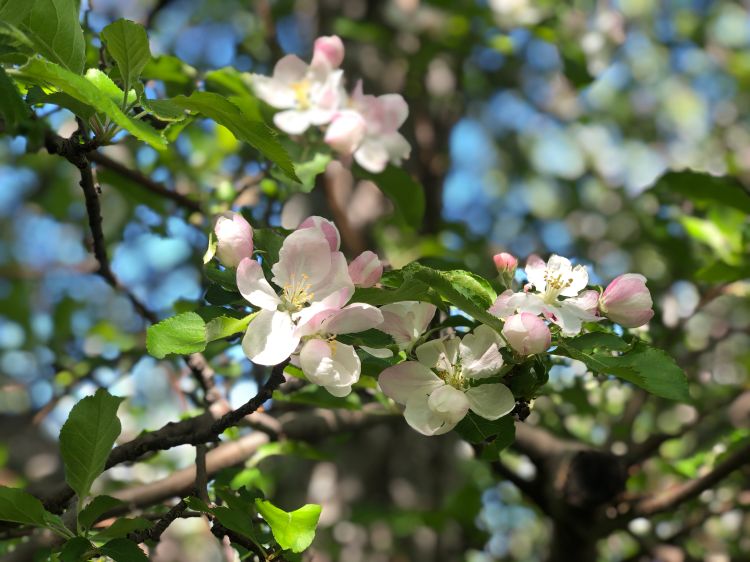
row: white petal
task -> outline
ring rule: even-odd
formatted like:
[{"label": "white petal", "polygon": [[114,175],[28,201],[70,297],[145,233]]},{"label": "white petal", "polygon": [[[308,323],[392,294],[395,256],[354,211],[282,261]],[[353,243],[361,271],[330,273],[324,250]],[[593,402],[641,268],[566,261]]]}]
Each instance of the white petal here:
[{"label": "white petal", "polygon": [[366,170],[372,173],[380,173],[386,168],[389,158],[389,154],[384,144],[375,139],[370,139],[366,138],[362,142],[358,149],[354,153],[354,158],[359,165]]},{"label": "white petal", "polygon": [[533,285],[536,291],[540,292],[544,292],[546,288],[545,274],[547,265],[539,256],[532,254],[527,260],[525,270],[526,275],[529,283]]},{"label": "white petal", "polygon": [[411,396],[426,396],[439,387],[445,384],[438,376],[418,362],[412,361],[408,361],[386,368],[380,375],[378,381],[383,392],[398,403],[405,404]]},{"label": "white petal", "polygon": [[450,338],[448,339],[441,339],[431,340],[423,344],[416,348],[415,352],[419,362],[429,368],[434,368],[445,371],[452,372],[458,361],[458,353],[460,342],[459,338]]},{"label": "white petal", "polygon": [[314,301],[325,301],[327,306],[340,308],[348,301],[354,291],[354,285],[348,273],[348,265],[345,257],[343,253],[337,251],[330,254],[328,271],[325,277],[318,281],[311,282],[311,290],[314,294]]},{"label": "white petal", "polygon": [[515,399],[511,391],[503,384],[486,384],[470,388],[465,394],[469,402],[471,410],[478,415],[489,420],[495,420],[511,412],[515,406]]},{"label": "white petal", "polygon": [[502,341],[497,333],[489,326],[481,325],[472,333],[465,335],[461,341],[460,349],[461,363],[464,373],[467,377],[482,378],[490,376],[497,373],[503,365],[503,359],[499,349]]},{"label": "white petal", "polygon": [[274,290],[264,276],[262,268],[260,264],[251,258],[244,258],[240,263],[237,269],[236,278],[238,289],[242,296],[252,304],[262,309],[273,311],[277,308],[281,301]]},{"label": "white petal", "polygon": [[570,278],[572,281],[571,285],[562,290],[560,294],[563,296],[574,297],[578,295],[588,284],[588,273],[587,268],[583,265],[577,265],[570,271]]},{"label": "white petal", "polygon": [[382,306],[380,309],[383,315],[384,321],[378,329],[392,336],[401,349],[407,349],[423,334],[436,312],[436,305],[414,301],[406,301]]},{"label": "white petal", "polygon": [[280,59],[276,64],[273,71],[273,79],[288,85],[303,80],[307,74],[308,68],[307,64],[295,55],[286,55]]},{"label": "white petal", "polygon": [[341,334],[361,332],[375,327],[383,322],[383,316],[379,309],[371,305],[362,303],[353,303],[340,310],[335,312],[324,321],[321,328],[324,333],[331,334]]},{"label": "white petal", "polygon": [[409,425],[417,431],[428,436],[444,434],[451,430],[456,424],[451,425],[444,417],[436,413],[429,407],[427,395],[417,395],[412,397],[407,401],[404,413],[405,419]]},{"label": "white petal", "polygon": [[261,310],[250,324],[242,342],[243,350],[249,359],[255,363],[262,365],[276,365],[288,358],[294,351],[299,343],[299,338],[294,335],[294,325],[288,313],[277,311]]},{"label": "white petal", "polygon": [[411,146],[403,135],[399,133],[392,133],[381,137],[381,142],[387,151],[390,163],[399,164],[405,159],[408,159],[411,153]]},{"label": "white petal", "polygon": [[386,94],[378,97],[378,101],[383,109],[383,130],[394,131],[399,129],[407,119],[409,112],[408,104],[400,94]]},{"label": "white petal", "polygon": [[257,96],[273,107],[280,109],[286,109],[295,107],[296,103],[296,95],[293,89],[275,79],[265,76],[253,74],[252,79],[253,88]]},{"label": "white petal", "polygon": [[305,132],[309,127],[311,123],[307,111],[293,109],[289,109],[275,114],[273,118],[274,124],[280,129],[290,135],[299,135]]},{"label": "white petal", "polygon": [[374,348],[367,346],[361,345],[360,349],[375,357],[380,358],[384,358],[382,359],[393,357],[393,353],[390,349],[384,348]]},{"label": "white petal", "polygon": [[294,231],[284,241],[279,253],[279,261],[271,267],[274,275],[273,282],[278,286],[283,288],[307,286],[308,292],[314,292],[314,288],[329,275],[331,269],[332,255],[327,241],[321,232],[316,229],[303,229]]},{"label": "white petal", "polygon": [[336,341],[330,342],[319,339],[310,339],[302,348],[300,352],[300,365],[306,377],[312,382],[325,387],[333,394],[337,396],[343,396],[345,389],[349,388],[359,380],[361,369],[361,362],[353,347]]},{"label": "white petal", "polygon": [[443,417],[446,421],[454,426],[465,416],[469,408],[469,401],[464,392],[448,385],[444,385],[431,393],[428,400],[428,404],[429,408],[439,415]]}]

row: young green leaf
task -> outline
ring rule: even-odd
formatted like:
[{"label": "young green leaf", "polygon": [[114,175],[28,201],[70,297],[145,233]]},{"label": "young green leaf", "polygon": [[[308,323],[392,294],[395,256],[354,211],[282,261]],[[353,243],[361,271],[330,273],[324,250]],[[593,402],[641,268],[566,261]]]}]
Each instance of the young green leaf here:
[{"label": "young green leaf", "polygon": [[160,359],[170,354],[185,354],[203,351],[206,345],[206,324],[202,317],[194,312],[187,312],[166,319],[148,328],[147,333],[147,350],[153,356]]},{"label": "young green leaf", "polygon": [[28,493],[20,489],[5,487],[0,487],[0,520],[42,527],[47,527],[47,522],[45,518],[46,511],[40,500]]},{"label": "young green leaf", "polygon": [[79,525],[86,530],[91,528],[92,526],[101,516],[115,508],[124,504],[121,500],[105,495],[101,495],[93,498],[91,502],[86,507],[81,510],[78,516]]},{"label": "young green leaf", "polygon": [[148,38],[145,28],[141,25],[126,19],[120,19],[105,27],[101,33],[101,38],[117,66],[123,81],[124,91],[129,91],[132,86],[139,78],[143,69],[150,60],[151,56]]},{"label": "young green leaf", "polygon": [[110,541],[105,544],[99,549],[101,553],[109,557],[116,562],[148,562],[149,559],[136,543],[125,538],[118,538]]},{"label": "young green leaf", "polygon": [[307,504],[293,512],[287,512],[275,506],[270,501],[257,499],[256,504],[258,511],[271,528],[274,538],[282,549],[289,550],[296,553],[304,551],[313,541],[321,510],[321,506],[316,504]]},{"label": "young green leaf", "polygon": [[123,399],[109,394],[105,389],[99,389],[96,393],[81,400],[74,406],[60,432],[60,443],[65,472],[66,481],[76,493],[80,503],[87,497],[92,483],[104,469],[107,458],[121,430],[121,425],[117,415],[118,408]]},{"label": "young green leaf", "polygon": [[205,336],[207,341],[213,341],[226,338],[242,332],[246,331],[247,327],[251,320],[255,317],[256,313],[252,313],[242,318],[236,318],[229,316],[219,316],[210,320],[206,325],[206,329]]},{"label": "young green leaf", "polygon": [[97,112],[105,114],[115,123],[132,134],[137,138],[160,150],[166,148],[166,141],[155,129],[146,123],[132,118],[123,113],[118,105],[113,101],[108,93],[101,90],[94,84],[82,76],[75,74],[56,64],[40,59],[31,59],[27,65],[18,70],[19,79],[41,86],[52,86],[57,90],[65,93],[81,102],[94,108]]},{"label": "young green leaf", "polygon": [[275,132],[267,126],[264,122],[247,115],[227,99],[221,95],[209,92],[194,92],[189,97],[181,95],[171,99],[174,104],[190,111],[199,113],[211,119],[229,129],[237,139],[246,142],[258,150],[264,156],[274,163],[289,177],[295,181],[300,181],[295,173],[293,164],[289,156],[275,137]]},{"label": "young green leaf", "polygon": [[[18,27],[29,39],[40,54],[50,61],[75,74],[82,74],[85,67],[85,41],[82,28],[79,23],[79,2],[74,0],[11,0],[7,5],[18,12],[27,12],[29,16],[18,21]],[[31,7],[30,12],[28,6],[29,3]]]}]

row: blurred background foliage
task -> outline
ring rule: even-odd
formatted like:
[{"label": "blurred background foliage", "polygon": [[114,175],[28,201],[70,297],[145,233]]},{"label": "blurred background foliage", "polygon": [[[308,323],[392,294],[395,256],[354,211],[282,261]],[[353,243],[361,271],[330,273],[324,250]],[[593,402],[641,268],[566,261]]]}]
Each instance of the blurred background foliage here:
[{"label": "blurred background foliage", "polygon": [[[147,89],[157,95],[188,93],[201,81],[209,88],[230,88],[237,74],[224,68],[267,74],[285,52],[309,57],[314,37],[336,33],[345,40],[348,87],[361,77],[370,93],[402,92],[411,110],[404,130],[414,149],[405,167],[424,185],[427,207],[424,225],[405,225],[391,215],[391,204],[372,183],[355,181],[335,163],[318,189],[292,187],[265,173],[248,150],[221,126],[201,121],[190,123],[170,150],[161,154],[129,137],[102,153],[197,201],[210,214],[244,206],[257,222],[292,227],[310,213],[331,216],[351,229],[343,236],[350,255],[371,246],[395,268],[417,258],[493,276],[492,254],[503,249],[518,255],[561,253],[588,265],[600,285],[629,270],[645,274],[655,298],[656,318],[640,335],[669,351],[689,374],[694,405],[670,404],[612,380],[595,380],[574,362],[554,366],[546,395],[536,400],[527,424],[542,426],[559,437],[624,455],[656,435],[666,435],[650,459],[630,469],[627,495],[658,489],[698,476],[749,435],[750,320],[748,238],[750,159],[750,5],[726,0],[582,0],[563,3],[539,0],[316,0],[242,2],[202,0],[96,0],[83,5],[85,25],[95,33],[120,16],[147,24],[155,61],[146,68]],[[43,487],[61,476],[55,436],[75,401],[100,386],[128,397],[123,438],[191,412],[192,381],[178,364],[145,356],[143,322],[127,299],[100,279],[86,245],[86,213],[74,169],[64,160],[27,149],[25,139],[2,137],[0,147],[0,483]],[[401,424],[385,424],[321,441],[299,458],[268,457],[225,475],[264,487],[286,506],[316,501],[325,507],[313,552],[315,561],[540,560],[550,549],[550,520],[510,482],[501,482],[454,436],[425,440]],[[114,271],[120,281],[162,317],[194,306],[204,295],[200,258],[207,244],[208,218],[156,195],[108,167],[99,166],[104,224]],[[673,511],[634,522],[598,541],[601,560],[745,560],[750,552],[750,481],[747,468]],[[156,560],[219,560],[219,547],[198,518],[175,522],[161,542]],[[256,375],[238,345],[221,345],[207,352],[234,407],[256,392]],[[105,491],[158,479],[192,462],[190,447],[178,447],[147,462],[113,468],[99,485]],[[38,110],[65,137],[76,129],[71,114],[51,105]],[[507,463],[523,477],[537,470],[527,456],[510,451]],[[711,183],[710,177],[667,172],[686,168],[732,178]],[[90,63],[99,57],[97,41],[88,47]]]}]

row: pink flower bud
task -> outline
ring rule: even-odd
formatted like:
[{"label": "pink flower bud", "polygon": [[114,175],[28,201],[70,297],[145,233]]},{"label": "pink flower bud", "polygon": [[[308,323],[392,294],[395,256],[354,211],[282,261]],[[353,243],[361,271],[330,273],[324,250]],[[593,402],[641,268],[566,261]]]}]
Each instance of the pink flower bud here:
[{"label": "pink flower bud", "polygon": [[517,258],[510,254],[505,252],[494,255],[493,260],[497,269],[499,273],[514,272],[518,266],[518,262]]},{"label": "pink flower bud", "polygon": [[222,264],[227,267],[236,268],[242,259],[251,257],[253,252],[253,231],[251,226],[239,213],[227,212],[218,217],[214,229],[217,241],[216,254]]},{"label": "pink flower bud", "polygon": [[338,36],[332,36],[323,36],[316,39],[314,45],[314,50],[311,65],[314,66],[326,65],[333,69],[338,68],[343,61],[344,55],[344,44]]},{"label": "pink flower bud", "polygon": [[599,307],[602,313],[611,320],[627,328],[634,328],[646,324],[654,315],[652,298],[648,289],[645,284],[646,278],[639,274],[628,273],[619,276],[612,281],[606,288],[599,300]]},{"label": "pink flower bud", "polygon": [[371,287],[379,281],[383,272],[383,265],[375,253],[368,251],[364,251],[349,264],[348,271],[352,281],[356,286],[365,287]]},{"label": "pink flower bud", "polygon": [[349,155],[353,153],[360,145],[365,135],[367,126],[364,118],[359,112],[351,110],[345,110],[338,113],[329,126],[325,135],[325,142],[336,151],[342,154]]},{"label": "pink flower bud", "polygon": [[526,312],[522,312],[506,318],[502,333],[508,342],[515,351],[523,355],[529,355],[542,353],[550,347],[551,343],[551,333],[545,322],[539,317],[533,314]]}]

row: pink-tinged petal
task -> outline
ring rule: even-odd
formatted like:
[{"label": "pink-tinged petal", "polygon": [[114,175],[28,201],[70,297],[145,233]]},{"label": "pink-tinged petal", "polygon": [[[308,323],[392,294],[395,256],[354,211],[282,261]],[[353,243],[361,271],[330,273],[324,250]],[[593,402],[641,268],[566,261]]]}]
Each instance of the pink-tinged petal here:
[{"label": "pink-tinged petal", "polygon": [[386,368],[380,375],[378,381],[383,393],[398,403],[405,404],[411,396],[427,396],[434,390],[445,384],[437,375],[418,362],[412,361],[408,361]]},{"label": "pink-tinged petal", "polygon": [[601,297],[600,308],[611,320],[627,328],[638,327],[645,324],[653,317],[654,313],[652,309],[653,303],[650,292],[646,286],[646,278],[639,274],[624,274],[614,279],[607,287]]},{"label": "pink-tinged petal", "polygon": [[279,311],[261,310],[256,317],[252,320],[242,341],[242,348],[248,358],[256,364],[265,365],[276,365],[288,358],[294,351],[299,343],[299,338],[294,335],[294,325],[288,313]]},{"label": "pink-tinged petal", "polygon": [[505,318],[515,313],[517,309],[519,299],[514,297],[515,293],[510,289],[508,289],[498,296],[493,304],[488,310],[489,313],[499,318]]},{"label": "pink-tinged petal", "polygon": [[515,408],[515,399],[512,393],[506,385],[497,383],[498,384],[486,384],[470,388],[466,393],[470,408],[473,412],[482,417],[489,420],[495,420],[508,414]]},{"label": "pink-tinged petal", "polygon": [[307,112],[293,109],[289,109],[275,114],[273,118],[274,124],[281,130],[290,135],[299,135],[305,132],[309,127],[311,123]]},{"label": "pink-tinged petal", "polygon": [[386,167],[389,160],[389,156],[388,151],[384,145],[376,140],[365,138],[359,147],[354,153],[354,158],[359,165],[366,170],[372,173],[381,173]]},{"label": "pink-tinged petal", "polygon": [[436,311],[435,305],[414,301],[405,301],[382,306],[381,310],[384,319],[383,323],[377,329],[391,335],[401,349],[409,349],[426,330]]},{"label": "pink-tinged petal", "polygon": [[331,265],[328,275],[318,283],[312,284],[312,289],[315,294],[315,301],[322,300],[330,307],[336,306],[339,308],[349,300],[354,291],[354,286],[349,275],[347,262],[343,252],[333,252],[331,255]]},{"label": "pink-tinged petal", "polygon": [[329,275],[332,263],[332,254],[328,242],[318,229],[298,229],[290,234],[284,241],[279,253],[279,261],[271,267],[274,275],[273,281],[276,285],[286,290],[304,289],[308,294],[315,291],[317,285]]},{"label": "pink-tinged petal", "polygon": [[253,251],[253,231],[251,226],[239,213],[227,212],[217,218],[214,229],[217,241],[216,254],[222,264],[227,267],[236,268],[244,258],[251,258]]},{"label": "pink-tinged petal", "polygon": [[262,268],[259,263],[249,258],[245,258],[240,263],[237,269],[236,278],[238,289],[241,295],[253,305],[262,309],[272,311],[276,310],[281,301],[274,290],[264,276]]},{"label": "pink-tinged petal", "polygon": [[440,435],[448,432],[454,428],[455,424],[451,425],[445,417],[437,413],[429,407],[427,395],[414,395],[406,403],[404,413],[405,420],[411,427],[420,433],[427,436]]},{"label": "pink-tinged petal", "polygon": [[408,117],[409,111],[408,105],[404,99],[400,94],[386,94],[378,97],[378,101],[382,107],[382,128],[384,131],[395,132],[401,127]]},{"label": "pink-tinged petal", "polygon": [[464,336],[461,341],[460,348],[461,365],[465,376],[472,378],[484,378],[498,373],[503,365],[503,359],[498,347],[502,346],[502,341],[497,333],[487,325],[480,325],[471,333]]},{"label": "pink-tinged petal", "polygon": [[359,380],[361,369],[361,362],[353,347],[336,341],[330,342],[319,339],[312,339],[305,343],[300,352],[300,363],[302,371],[309,380],[324,387],[335,396],[344,396],[349,393],[351,386]]},{"label": "pink-tinged petal", "polygon": [[527,260],[525,270],[526,275],[529,283],[533,285],[535,289],[540,292],[544,292],[546,288],[545,274],[547,265],[538,255],[532,254]]},{"label": "pink-tinged petal", "polygon": [[358,148],[364,137],[366,130],[366,124],[364,118],[359,112],[351,110],[345,110],[338,113],[331,122],[326,132],[324,140],[331,148],[340,153],[346,155],[350,155]]},{"label": "pink-tinged petal", "polygon": [[523,312],[507,318],[502,332],[511,347],[517,352],[522,355],[529,355],[542,353],[550,347],[551,343],[551,334],[548,327],[542,319],[530,313]]},{"label": "pink-tinged petal", "polygon": [[352,281],[356,286],[365,287],[371,287],[377,283],[382,276],[383,270],[383,264],[375,253],[368,250],[363,252],[349,264],[348,271],[350,277]]},{"label": "pink-tinged petal", "polygon": [[447,424],[453,427],[464,418],[468,411],[470,405],[469,401],[464,392],[448,385],[445,385],[438,388],[431,393],[428,399],[428,407],[434,412],[445,419]]},{"label": "pink-tinged petal", "polygon": [[588,290],[581,292],[578,296],[564,300],[564,302],[575,306],[582,311],[586,313],[591,317],[596,316],[599,298],[599,293],[595,290]]},{"label": "pink-tinged petal", "polygon": [[301,229],[314,228],[320,231],[329,243],[331,251],[338,251],[340,247],[340,235],[337,228],[333,222],[319,216],[310,216],[301,223],[297,228],[299,230]]},{"label": "pink-tinged petal", "polygon": [[309,68],[307,64],[295,55],[286,55],[279,60],[274,67],[273,74],[273,79],[282,84],[289,85],[299,82],[305,79],[307,73]]},{"label": "pink-tinged petal", "polygon": [[338,68],[343,61],[345,50],[342,40],[337,36],[323,36],[316,39],[314,45],[314,50],[311,65],[314,66],[324,65],[330,68]]},{"label": "pink-tinged petal", "polygon": [[460,340],[458,338],[433,339],[416,348],[415,353],[420,363],[429,368],[434,368],[440,371],[453,371],[455,366],[458,362]]},{"label": "pink-tinged petal", "polygon": [[340,310],[335,312],[323,321],[321,328],[322,332],[328,334],[335,334],[358,333],[375,327],[379,325],[383,322],[383,317],[381,311],[377,308],[371,305],[362,303],[353,303]]}]

